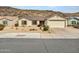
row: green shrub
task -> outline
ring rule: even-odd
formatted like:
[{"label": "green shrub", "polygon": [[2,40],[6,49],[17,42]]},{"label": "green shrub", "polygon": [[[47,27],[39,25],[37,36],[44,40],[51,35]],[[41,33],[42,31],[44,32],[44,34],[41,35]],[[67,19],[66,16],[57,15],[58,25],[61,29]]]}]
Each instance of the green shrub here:
[{"label": "green shrub", "polygon": [[49,27],[48,26],[44,26],[43,29],[43,31],[48,31],[49,29]]},{"label": "green shrub", "polygon": [[37,25],[39,27],[42,25]]},{"label": "green shrub", "polygon": [[5,26],[5,25],[0,24],[0,30],[3,30]]},{"label": "green shrub", "polygon": [[75,25],[72,27],[77,28],[79,29],[79,25]]},{"label": "green shrub", "polygon": [[18,27],[18,23],[17,24],[16,22],[15,27]]}]

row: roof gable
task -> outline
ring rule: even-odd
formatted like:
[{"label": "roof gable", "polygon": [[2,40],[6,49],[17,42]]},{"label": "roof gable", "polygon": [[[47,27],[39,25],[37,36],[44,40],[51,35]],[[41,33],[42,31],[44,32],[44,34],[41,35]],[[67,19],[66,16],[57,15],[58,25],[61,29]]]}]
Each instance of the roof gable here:
[{"label": "roof gable", "polygon": [[0,16],[0,20],[14,20],[19,18],[16,16]]},{"label": "roof gable", "polygon": [[71,17],[67,19],[71,20],[79,20],[79,18],[77,17]]},{"label": "roof gable", "polygon": [[67,20],[65,18],[58,16],[53,16],[49,18],[47,19],[49,20]]}]

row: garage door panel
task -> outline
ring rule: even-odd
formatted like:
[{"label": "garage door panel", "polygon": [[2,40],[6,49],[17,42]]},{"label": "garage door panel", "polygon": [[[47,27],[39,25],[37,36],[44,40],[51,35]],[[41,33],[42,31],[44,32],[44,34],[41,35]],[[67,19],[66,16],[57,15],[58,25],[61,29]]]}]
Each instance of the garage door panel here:
[{"label": "garage door panel", "polygon": [[65,21],[49,21],[48,23],[49,27],[56,28],[64,28],[65,26]]}]

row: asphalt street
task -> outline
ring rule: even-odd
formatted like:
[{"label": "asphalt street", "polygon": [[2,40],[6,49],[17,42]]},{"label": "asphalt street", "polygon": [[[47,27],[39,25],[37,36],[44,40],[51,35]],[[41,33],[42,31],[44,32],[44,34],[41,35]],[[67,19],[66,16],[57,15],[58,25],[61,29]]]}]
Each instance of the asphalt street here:
[{"label": "asphalt street", "polygon": [[9,38],[5,39],[7,38],[4,38],[0,39],[0,53],[79,53],[79,40],[77,39],[28,39],[22,38],[23,39],[19,38],[14,39],[16,38],[10,38],[12,39]]}]

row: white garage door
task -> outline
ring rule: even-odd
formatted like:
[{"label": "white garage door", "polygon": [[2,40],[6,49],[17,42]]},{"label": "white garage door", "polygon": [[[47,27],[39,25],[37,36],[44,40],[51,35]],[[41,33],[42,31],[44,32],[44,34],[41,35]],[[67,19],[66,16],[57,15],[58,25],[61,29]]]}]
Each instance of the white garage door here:
[{"label": "white garage door", "polygon": [[48,23],[49,27],[54,28],[64,28],[65,26],[65,21],[48,21]]}]

